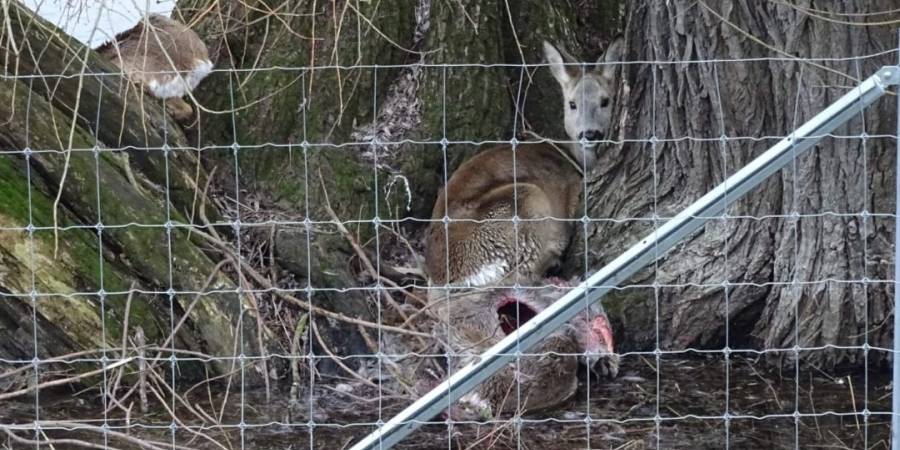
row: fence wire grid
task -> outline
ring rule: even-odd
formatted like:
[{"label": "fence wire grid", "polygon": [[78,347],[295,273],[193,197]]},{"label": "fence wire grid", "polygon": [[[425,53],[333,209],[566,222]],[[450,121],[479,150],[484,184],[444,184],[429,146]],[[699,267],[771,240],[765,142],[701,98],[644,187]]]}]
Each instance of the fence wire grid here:
[{"label": "fence wire grid", "polygon": [[[6,0],[3,32],[5,121],[0,127],[0,185],[8,193],[0,203],[0,338],[0,402],[0,448],[138,448],[151,449],[348,448],[453,372],[448,359],[478,355],[470,349],[457,354],[448,347],[450,328],[467,326],[441,320],[433,310],[453,308],[460,292],[491,296],[515,289],[519,296],[560,295],[568,288],[544,278],[473,287],[430,284],[422,266],[426,226],[451,223],[492,224],[567,223],[574,231],[561,272],[580,281],[771,145],[818,111],[820,97],[837,98],[884,65],[900,62],[900,44],[869,54],[821,58],[765,57],[568,63],[580,73],[610,65],[619,71],[611,129],[618,133],[600,138],[598,169],[584,171],[578,217],[520,217],[516,195],[511,218],[430,218],[431,206],[462,160],[481,149],[508,144],[514,161],[521,146],[547,142],[566,148],[587,141],[524,133],[542,127],[562,132],[562,124],[542,125],[525,120],[531,79],[551,73],[537,48],[522,57],[529,63],[413,63],[215,68],[191,95],[196,121],[186,124],[165,118],[165,103],[134,90],[114,91],[130,74],[104,71],[70,47],[71,63],[58,73],[46,73],[34,50],[63,38],[49,34],[48,43],[29,43],[10,16],[27,10]],[[889,448],[891,379],[896,199],[892,171],[900,141],[897,115],[885,120],[874,107],[900,101],[892,91],[815,148],[708,225],[602,302],[615,338],[615,377],[600,375],[583,364],[552,379],[578,381],[572,397],[549,409],[522,412],[535,388],[517,377],[507,397],[516,407],[480,416],[458,415],[454,404],[395,448],[579,448]],[[737,89],[723,71],[792,72],[796,90],[759,113],[789,116],[793,128],[738,135],[742,124],[728,123],[736,103],[722,100]],[[456,78],[483,70],[507,82],[483,88],[484,94],[512,104],[506,131],[491,137],[461,136],[453,130]],[[705,78],[711,127],[676,135],[669,121],[680,105],[661,111],[665,78],[693,67]],[[325,118],[309,117],[320,91],[343,87],[342,72],[371,81],[347,94],[371,99],[361,111],[329,110],[355,126],[336,142],[310,130]],[[301,125],[286,139],[263,140],[240,129],[255,111],[263,121],[274,117],[253,107],[274,98],[299,99],[290,109]],[[385,116],[400,116],[390,89],[415,76],[414,94],[432,82],[441,106],[416,104],[415,124],[394,125]],[[642,208],[598,208],[598,189],[629,189],[602,180],[626,180],[628,171],[648,175],[649,197],[601,194],[599,198],[641,204]],[[768,245],[767,279],[739,276],[754,261],[751,239]],[[516,365],[583,357],[586,351],[517,352]],[[280,167],[299,175],[278,192],[260,171]],[[289,84],[247,94],[254,77],[292,77]],[[843,181],[842,193],[813,188],[827,176],[817,163]],[[851,64],[843,86],[822,74],[831,64]],[[841,274],[818,270],[837,253],[849,261]],[[814,313],[817,306],[853,323],[855,333]],[[140,98],[141,124],[126,123],[133,98]],[[634,115],[649,116],[649,135],[627,135],[640,128]],[[690,329],[690,315],[719,325],[717,329]],[[419,151],[429,176],[410,173]],[[814,253],[800,242],[805,232],[819,237]],[[553,115],[563,108],[558,86],[553,83]],[[106,113],[115,101],[122,103],[118,123]],[[783,202],[778,205],[752,203],[758,196]],[[234,137],[230,142],[213,142],[204,134]],[[769,333],[769,325],[791,330],[786,336]],[[715,308],[686,307],[681,297]],[[66,83],[77,83],[75,94],[67,98]],[[518,232],[513,260],[521,259]]]}]

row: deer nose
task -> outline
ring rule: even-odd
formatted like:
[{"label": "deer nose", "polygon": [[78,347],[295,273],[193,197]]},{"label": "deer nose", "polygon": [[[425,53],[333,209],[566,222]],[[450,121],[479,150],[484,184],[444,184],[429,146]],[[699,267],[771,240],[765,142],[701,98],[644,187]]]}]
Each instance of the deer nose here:
[{"label": "deer nose", "polygon": [[586,130],[578,134],[578,138],[579,140],[583,139],[587,140],[592,141],[602,140],[604,137],[604,133],[598,130]]}]

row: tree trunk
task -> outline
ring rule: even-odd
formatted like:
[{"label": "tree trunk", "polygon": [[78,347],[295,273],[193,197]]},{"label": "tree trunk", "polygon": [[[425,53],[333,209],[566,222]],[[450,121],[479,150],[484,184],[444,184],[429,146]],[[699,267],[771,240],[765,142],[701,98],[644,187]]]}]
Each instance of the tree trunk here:
[{"label": "tree trunk", "polygon": [[[331,222],[336,218],[346,223],[371,256],[390,254],[391,233],[381,232],[376,249],[374,219],[394,220],[413,234],[429,217],[438,189],[457,165],[478,149],[470,142],[508,140],[523,122],[513,123],[518,92],[530,91],[533,99],[553,98],[552,108],[542,101],[529,101],[523,109],[528,123],[555,124],[547,128],[557,136],[562,124],[557,87],[546,69],[538,72],[533,86],[520,70],[504,67],[502,63],[540,62],[541,39],[564,42],[578,52],[579,42],[573,36],[594,39],[596,23],[586,19],[600,14],[594,9],[579,22],[574,2],[518,1],[509,12],[504,1],[335,2],[331,1],[288,2],[181,0],[178,12],[207,40],[218,69],[236,69],[213,74],[195,94],[205,109],[197,132],[207,168],[216,166],[226,195],[242,195],[261,204],[256,218],[277,220],[274,242],[279,265],[295,275],[294,287],[312,286],[316,303],[344,314],[374,320],[378,317],[376,296],[357,288],[373,288],[371,273],[360,276],[349,262],[356,255]],[[322,329],[331,330],[326,341],[334,352],[343,355],[368,353],[355,328],[319,321]],[[312,221],[308,237],[304,220]],[[517,88],[521,77],[528,85]]]},{"label": "tree trunk", "polygon": [[[505,2],[286,2],[274,6],[267,2],[182,0],[179,11],[209,43],[219,70],[195,92],[203,111],[186,136],[156,101],[117,76],[91,75],[118,70],[17,3],[11,4],[8,24],[0,28],[5,75],[32,77],[3,81],[0,139],[4,149],[32,149],[34,153],[8,154],[0,162],[0,179],[4,191],[2,216],[7,236],[0,245],[6,275],[0,285],[14,300],[0,304],[2,358],[17,360],[32,359],[35,335],[40,358],[121,343],[127,307],[131,329],[143,328],[149,345],[162,344],[185,313],[190,317],[174,336],[173,346],[222,358],[240,352],[252,356],[278,344],[259,322],[257,306],[271,297],[213,293],[199,298],[166,295],[167,291],[234,291],[237,278],[230,253],[202,236],[218,231],[228,246],[251,241],[273,230],[268,220],[279,221],[272,238],[279,266],[291,274],[277,282],[284,288],[314,287],[310,299],[317,305],[342,313],[371,319],[378,305],[356,288],[373,286],[370,277],[358,275],[352,248],[334,225],[328,205],[372,256],[391,253],[371,243],[377,229],[370,219],[427,219],[441,182],[463,159],[478,149],[469,142],[508,139],[526,124],[556,135],[560,114],[540,98],[553,98],[558,89],[544,72],[532,77],[510,67],[452,67],[452,63],[488,64],[540,61],[540,39],[563,42],[577,53],[580,46],[596,41],[595,18],[610,20],[595,8],[577,14],[575,3],[522,2],[509,10]],[[319,319],[325,338],[337,355],[361,354],[368,351],[354,329]],[[201,192],[215,167],[214,190],[220,201]],[[61,189],[57,223],[53,220],[53,201]],[[200,376],[204,369],[184,367],[180,373]],[[208,223],[199,221],[198,207],[205,204]],[[410,231],[422,227],[419,221],[406,221]],[[35,226],[33,251],[27,225]],[[32,271],[37,298],[30,299]],[[181,223],[200,226],[191,234]],[[421,61],[432,66],[398,66]],[[62,294],[67,301],[43,294]],[[61,226],[58,242],[52,230]],[[525,117],[512,121],[517,110]],[[224,266],[214,263],[225,254]]]},{"label": "tree trunk", "polygon": [[[228,294],[209,294],[195,307],[189,307],[195,295],[166,293],[236,289],[231,282],[180,224],[187,224],[194,199],[196,157],[183,147],[187,141],[157,101],[146,97],[117,76],[101,75],[116,69],[17,3],[12,3],[1,38],[0,57],[9,63],[3,75],[18,75],[0,82],[0,148],[9,152],[0,161],[0,184],[3,190],[0,212],[5,229],[0,248],[5,274],[0,280],[0,289],[12,296],[0,304],[0,341],[4,341],[0,359],[48,358],[74,351],[117,348],[125,332],[141,326],[150,345],[162,345],[185,314],[189,317],[174,334],[171,346],[220,358],[213,361],[213,371],[223,373],[232,369],[226,358],[240,351],[256,356],[272,342],[267,332],[258,333],[255,310],[248,299]],[[186,363],[180,372],[190,379],[209,374],[198,363]],[[54,199],[61,190],[57,221],[54,217]],[[126,309],[131,329],[124,330]]]},{"label": "tree trunk", "polygon": [[[830,12],[867,13],[890,10],[893,2],[846,0],[814,5],[828,11],[814,13],[810,2],[784,3],[743,1],[701,2],[629,2],[626,34],[629,61],[662,61],[658,64],[626,65],[625,80],[631,92],[621,101],[619,138],[643,141],[617,146],[602,158],[589,183],[590,217],[617,220],[594,222],[588,237],[591,267],[598,268],[699,197],[778,140],[764,136],[784,136],[883,65],[894,63],[895,53],[861,59],[806,61],[802,58],[836,58],[868,55],[894,49],[897,35],[888,26],[852,26],[822,17]],[[894,141],[874,135],[893,135],[896,130],[895,103],[889,99],[876,103],[865,112],[865,122],[857,118],[835,132],[836,136],[869,134],[869,139],[826,138],[808,154],[727,209],[728,219],[713,221],[676,248],[655,268],[646,269],[628,281],[632,284],[660,283],[659,289],[632,287],[612,294],[605,302],[622,334],[623,350],[652,349],[656,340],[656,299],[658,306],[660,348],[671,350],[692,347],[783,348],[832,345],[890,345],[890,333],[888,284],[863,280],[892,280],[891,252],[894,220],[873,214],[894,214]],[[804,354],[804,361],[835,363],[862,360],[863,351],[821,351]],[[781,59],[714,63],[709,60],[770,57]],[[883,352],[870,352],[870,361],[888,358]]]},{"label": "tree trunk", "polygon": [[[590,62],[613,36],[623,8],[629,60],[694,61],[690,64],[629,65],[623,74],[630,92],[620,98],[620,137],[646,140],[609,150],[591,176],[587,204],[594,221],[586,234],[590,258],[573,260],[569,271],[590,273],[652,230],[654,222],[632,218],[670,217],[776,141],[757,137],[786,134],[893,56],[837,61],[772,60],[712,63],[706,60],[783,56],[806,58],[867,55],[894,48],[895,36],[887,26],[850,26],[808,6],[744,1],[706,2],[447,1],[387,2],[314,1],[292,2],[181,0],[179,9],[211,47],[218,69],[195,93],[204,111],[186,136],[158,104],[115,76],[78,76],[116,70],[13,2],[8,24],[0,28],[5,74],[34,77],[2,81],[0,143],[4,149],[33,149],[32,154],[7,154],[0,160],[2,289],[16,301],[0,302],[0,358],[33,358],[32,336],[37,334],[40,357],[119,343],[128,288],[135,286],[129,323],[145,330],[150,343],[161,343],[189,307],[189,319],[176,335],[175,346],[219,356],[233,356],[237,338],[248,356],[276,344],[270,335],[257,333],[257,304],[271,297],[213,293],[190,308],[193,298],[168,297],[166,291],[234,290],[234,274],[216,267],[222,251],[183,227],[124,227],[128,224],[198,223],[196,209],[210,172],[225,211],[208,208],[209,219],[232,245],[271,235],[278,266],[291,274],[278,287],[309,288],[314,304],[349,315],[374,319],[380,304],[360,289],[374,286],[372,276],[360,276],[352,247],[338,232],[328,205],[372,257],[388,257],[393,237],[371,221],[376,217],[415,233],[428,217],[440,183],[483,141],[505,141],[527,128],[554,139],[563,137],[559,90],[546,69],[524,70],[511,64],[540,62],[540,41],[548,39]],[[727,341],[732,348],[870,344],[884,346],[890,342],[888,284],[861,280],[890,280],[893,201],[893,141],[878,136],[893,134],[897,118],[890,101],[881,101],[865,113],[866,140],[831,138],[728,210],[729,219],[712,222],[654,268],[635,276],[633,284],[660,282],[660,289],[633,287],[614,293],[607,302],[625,350],[652,348],[656,340],[656,298],[662,348],[719,347]],[[344,356],[369,352],[355,329],[317,319],[333,351]],[[889,1],[842,0],[827,5],[835,11],[864,13],[890,9]],[[816,352],[813,358],[831,363],[862,358],[862,352]],[[53,203],[61,184],[59,251],[55,251]],[[836,134],[859,135],[864,124],[858,119]],[[30,297],[32,271],[37,293],[64,293],[64,297]],[[35,225],[32,248],[28,224]]]}]

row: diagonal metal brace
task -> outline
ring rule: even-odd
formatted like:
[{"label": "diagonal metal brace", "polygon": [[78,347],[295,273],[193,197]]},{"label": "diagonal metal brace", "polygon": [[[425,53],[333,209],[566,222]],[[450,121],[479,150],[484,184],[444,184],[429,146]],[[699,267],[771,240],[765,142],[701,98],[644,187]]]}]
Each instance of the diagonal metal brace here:
[{"label": "diagonal metal brace", "polygon": [[728,205],[741,197],[884,94],[887,87],[900,83],[900,66],[885,66],[762,154],[622,254],[547,308],[483,353],[479,360],[459,370],[442,383],[406,408],[356,444],[351,450],[388,449],[414,430],[446,408],[548,335],[649,263],[658,259],[681,240],[701,228],[706,221],[723,213]]}]

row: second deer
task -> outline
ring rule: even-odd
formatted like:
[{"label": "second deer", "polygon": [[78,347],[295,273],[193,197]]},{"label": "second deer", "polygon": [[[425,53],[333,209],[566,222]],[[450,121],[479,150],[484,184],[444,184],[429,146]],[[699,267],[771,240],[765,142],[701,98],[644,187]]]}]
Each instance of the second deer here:
[{"label": "second deer", "polygon": [[166,107],[174,118],[181,121],[187,120],[193,113],[191,106],[181,98],[195,88],[211,71],[213,66],[206,46],[197,33],[178,21],[158,14],[151,14],[130,29],[118,34],[114,39],[95,49],[100,55],[119,67],[131,81],[141,85],[155,97],[167,100]]},{"label": "second deer", "polygon": [[[603,376],[616,377],[619,365],[619,356],[614,353],[613,332],[609,321],[599,305],[592,305],[587,312],[578,315],[531,349],[526,351],[513,363],[509,363],[477,388],[461,398],[459,404],[449,409],[448,414],[453,420],[470,420],[493,417],[497,414],[515,412],[531,413],[560,406],[574,396],[578,386],[578,370],[579,358],[591,371]],[[473,290],[462,295],[453,302],[439,302],[436,309],[438,319],[433,332],[444,344],[451,374],[478,360],[481,354],[539,313],[564,294],[571,285],[560,280],[546,279],[543,284],[548,287],[536,289]],[[433,387],[436,382],[426,383],[422,387]]]},{"label": "second deer", "polygon": [[[574,227],[569,219],[575,219],[583,184],[583,174],[592,168],[596,160],[596,151],[610,123],[614,91],[614,66],[605,64],[598,70],[584,70],[572,57],[544,41],[544,53],[554,77],[562,88],[562,101],[565,113],[565,128],[570,142],[565,149],[546,143],[519,144],[514,150],[512,145],[501,145],[482,152],[465,162],[454,172],[437,198],[426,234],[425,262],[431,285],[488,286],[511,280],[510,275],[519,274],[521,284],[541,279],[547,270],[557,263],[573,235]],[[602,60],[606,62],[619,60],[622,42],[617,40],[607,49]]]}]

